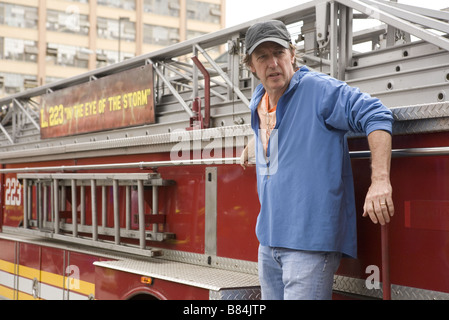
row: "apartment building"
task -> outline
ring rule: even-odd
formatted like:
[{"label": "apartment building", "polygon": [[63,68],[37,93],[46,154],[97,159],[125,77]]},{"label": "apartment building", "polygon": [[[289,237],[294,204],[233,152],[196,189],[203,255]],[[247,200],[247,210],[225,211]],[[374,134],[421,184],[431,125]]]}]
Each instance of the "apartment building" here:
[{"label": "apartment building", "polygon": [[94,69],[162,48],[168,45],[225,28],[225,0],[0,0],[0,96],[8,95],[26,89],[76,75]]}]

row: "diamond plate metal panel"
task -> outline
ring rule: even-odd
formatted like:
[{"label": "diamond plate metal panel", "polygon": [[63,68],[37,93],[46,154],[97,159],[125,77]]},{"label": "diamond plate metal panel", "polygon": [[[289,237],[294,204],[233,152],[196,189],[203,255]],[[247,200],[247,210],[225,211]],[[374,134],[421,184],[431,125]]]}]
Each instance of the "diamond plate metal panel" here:
[{"label": "diamond plate metal panel", "polygon": [[424,104],[426,105],[419,105],[403,107],[396,107],[391,109],[394,115],[395,121],[405,121],[423,119],[449,117],[449,101],[445,101],[447,102]]},{"label": "diamond plate metal panel", "polygon": [[427,133],[449,131],[449,118],[430,118],[428,119],[415,120],[407,121],[395,122],[393,130],[393,134],[412,134]]},{"label": "diamond plate metal panel", "polygon": [[[382,289],[378,290],[368,289],[365,284],[365,280],[335,275],[334,280],[333,290],[345,293],[354,294],[372,298],[377,298],[382,299]],[[382,287],[380,284],[380,288]]]},{"label": "diamond plate metal panel", "polygon": [[213,267],[233,271],[245,273],[253,275],[258,275],[258,269],[257,262],[234,259],[215,256],[212,256],[176,250],[163,250],[163,256],[165,260],[168,260],[200,265],[204,266],[208,266],[210,261],[210,266]]},{"label": "diamond plate metal panel", "polygon": [[95,262],[94,265],[101,267],[127,272],[184,284],[215,291],[219,291],[224,289],[245,288],[249,287],[251,288],[259,286],[258,276],[244,273],[184,263],[159,259],[135,260],[137,259],[123,259],[115,261]]},{"label": "diamond plate metal panel", "polygon": [[[368,289],[364,279],[360,279],[336,275],[334,278],[334,283],[333,290],[345,293],[359,295],[363,297],[382,299],[383,296],[382,283],[379,283],[379,289]],[[391,300],[449,300],[449,293],[434,291],[411,287],[392,284],[391,287]]]},{"label": "diamond plate metal panel", "polygon": [[243,288],[232,290],[228,290],[212,291],[212,289],[209,293],[209,299],[212,300],[261,300],[261,291],[259,287],[253,288]]}]

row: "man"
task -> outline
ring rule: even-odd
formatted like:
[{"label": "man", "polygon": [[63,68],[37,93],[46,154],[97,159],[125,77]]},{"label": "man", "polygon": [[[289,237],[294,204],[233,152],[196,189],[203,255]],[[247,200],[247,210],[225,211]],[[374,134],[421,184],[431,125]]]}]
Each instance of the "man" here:
[{"label": "man", "polygon": [[[323,74],[310,71],[304,66],[295,72],[295,52],[290,35],[283,23],[279,21],[268,21],[253,25],[247,32],[245,64],[262,82],[255,90],[250,105],[254,135],[258,194],[261,206],[256,227],[256,233],[259,240],[259,274],[263,299],[331,299],[333,278],[342,256],[356,257],[356,217],[352,173],[346,137],[348,131],[363,132],[367,135],[371,153],[372,181],[366,196],[363,216],[369,216],[374,223],[386,224],[394,213],[390,180],[391,138],[393,119],[391,112],[378,100],[342,82]],[[242,154],[242,165],[247,166],[248,148]]]}]

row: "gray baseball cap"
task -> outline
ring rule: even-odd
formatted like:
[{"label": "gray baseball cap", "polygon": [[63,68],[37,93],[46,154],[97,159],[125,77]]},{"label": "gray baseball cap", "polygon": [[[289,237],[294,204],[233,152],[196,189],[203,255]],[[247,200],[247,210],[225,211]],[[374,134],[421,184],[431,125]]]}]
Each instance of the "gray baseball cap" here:
[{"label": "gray baseball cap", "polygon": [[287,29],[285,25],[282,21],[274,20],[270,20],[263,22],[257,23],[251,26],[246,33],[246,37],[245,42],[247,54],[251,54],[256,48],[256,47],[265,42],[275,42],[288,49],[291,42],[291,36]]}]

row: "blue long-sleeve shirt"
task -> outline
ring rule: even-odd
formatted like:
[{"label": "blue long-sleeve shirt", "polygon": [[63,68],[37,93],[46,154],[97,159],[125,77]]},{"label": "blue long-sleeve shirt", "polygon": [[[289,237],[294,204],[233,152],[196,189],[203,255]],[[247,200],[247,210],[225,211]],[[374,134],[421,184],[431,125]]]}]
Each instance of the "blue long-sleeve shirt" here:
[{"label": "blue long-sleeve shirt", "polygon": [[278,102],[276,112],[276,126],[271,134],[266,157],[259,139],[259,119],[256,108],[266,90],[260,85],[256,88],[251,101],[252,126],[256,137],[256,156],[257,186],[261,207],[256,226],[256,234],[261,244],[267,246],[316,251],[336,251],[352,257],[357,257],[355,205],[352,171],[346,137],[348,131],[363,132],[367,135],[376,130],[392,131],[393,117],[391,111],[378,100],[340,81],[323,74],[309,71],[305,66],[294,74],[286,91]]}]

